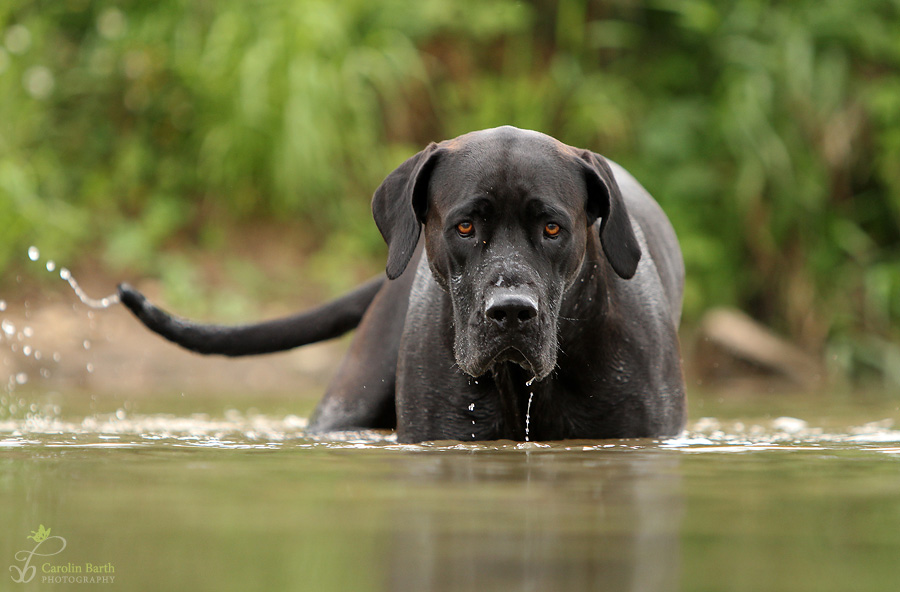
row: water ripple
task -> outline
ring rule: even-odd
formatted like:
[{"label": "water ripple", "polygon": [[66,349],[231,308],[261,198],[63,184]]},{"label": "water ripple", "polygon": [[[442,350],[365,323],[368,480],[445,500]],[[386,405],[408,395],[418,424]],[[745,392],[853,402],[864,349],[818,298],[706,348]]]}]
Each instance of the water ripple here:
[{"label": "water ripple", "polygon": [[693,421],[679,437],[660,440],[643,439],[627,440],[588,440],[553,442],[429,442],[412,445],[397,443],[395,434],[385,430],[363,430],[322,435],[307,433],[307,419],[293,415],[278,417],[227,411],[222,418],[199,414],[180,416],[164,414],[150,415],[129,414],[120,409],[117,413],[88,416],[76,421],[38,415],[0,421],[0,450],[42,447],[48,448],[123,449],[153,447],[218,449],[225,450],[274,450],[312,448],[414,452],[442,451],[475,452],[523,452],[596,451],[617,452],[633,450],[674,451],[692,453],[750,453],[764,451],[815,451],[851,447],[900,456],[900,431],[894,429],[891,419],[835,430],[813,427],[802,419],[783,417],[763,422],[720,421],[714,418],[703,418]]}]

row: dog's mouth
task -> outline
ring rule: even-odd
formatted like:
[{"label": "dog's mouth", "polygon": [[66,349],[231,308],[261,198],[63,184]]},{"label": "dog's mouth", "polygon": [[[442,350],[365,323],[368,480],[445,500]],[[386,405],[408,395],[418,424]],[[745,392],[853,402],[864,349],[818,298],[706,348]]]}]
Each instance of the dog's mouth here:
[{"label": "dog's mouth", "polygon": [[476,360],[468,360],[458,359],[458,364],[463,371],[475,378],[494,371],[503,364],[510,363],[518,366],[535,381],[539,381],[549,375],[552,370],[555,361],[549,363],[537,352],[526,353],[514,344],[500,347],[495,354]]},{"label": "dog's mouth", "polygon": [[517,364],[524,370],[535,373],[535,365],[524,353],[514,346],[510,346],[501,351],[489,362],[488,366],[493,367],[502,363],[509,362]]},{"label": "dog's mouth", "polygon": [[509,346],[496,355],[488,364],[488,366],[492,367],[505,362],[511,362],[520,366],[523,370],[530,371],[534,371],[534,365],[517,347]]}]

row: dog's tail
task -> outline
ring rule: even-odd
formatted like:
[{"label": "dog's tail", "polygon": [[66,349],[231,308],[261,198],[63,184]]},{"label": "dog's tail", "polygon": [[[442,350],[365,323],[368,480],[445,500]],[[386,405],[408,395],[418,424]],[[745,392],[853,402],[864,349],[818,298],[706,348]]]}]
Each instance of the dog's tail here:
[{"label": "dog's tail", "polygon": [[150,303],[143,294],[127,284],[119,284],[118,289],[120,300],[146,327],[167,339],[189,350],[199,353],[238,356],[272,353],[338,337],[356,327],[386,279],[381,276],[338,298],[317,308],[291,316],[250,325],[232,326],[201,324],[175,317]]}]

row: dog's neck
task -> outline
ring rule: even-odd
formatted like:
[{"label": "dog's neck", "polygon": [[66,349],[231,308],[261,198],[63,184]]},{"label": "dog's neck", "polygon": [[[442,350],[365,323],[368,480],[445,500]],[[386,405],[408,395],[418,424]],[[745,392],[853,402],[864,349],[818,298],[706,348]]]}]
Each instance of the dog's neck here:
[{"label": "dog's neck", "polygon": [[533,376],[516,364],[509,362],[505,362],[495,366],[491,372],[493,380],[498,392],[501,409],[501,423],[498,427],[502,437],[520,441],[525,439],[526,433],[526,419],[529,390]]},{"label": "dog's neck", "polygon": [[578,274],[563,296],[559,315],[560,321],[560,338],[564,338],[563,329],[568,324],[580,324],[587,321],[596,321],[605,319],[610,311],[610,292],[611,282],[616,281],[616,274],[603,256],[598,240],[593,240],[586,250],[587,254]]}]

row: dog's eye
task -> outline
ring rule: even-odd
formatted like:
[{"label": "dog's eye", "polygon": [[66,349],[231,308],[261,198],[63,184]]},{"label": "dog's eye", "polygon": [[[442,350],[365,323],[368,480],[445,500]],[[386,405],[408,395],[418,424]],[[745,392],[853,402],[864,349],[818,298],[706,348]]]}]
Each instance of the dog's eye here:
[{"label": "dog's eye", "polygon": [[546,237],[550,238],[554,238],[558,236],[561,229],[559,225],[554,223],[547,223],[544,228],[544,233]]},{"label": "dog's eye", "polygon": [[457,232],[463,237],[468,237],[474,235],[474,226],[472,222],[468,221],[464,221],[456,225]]}]

